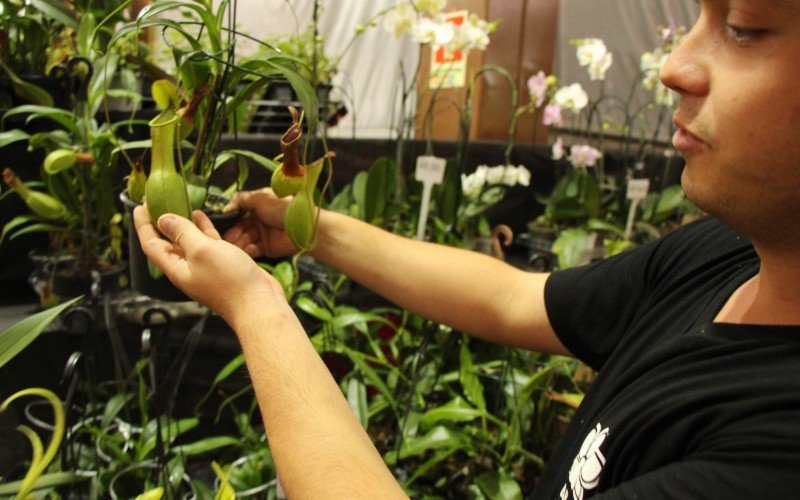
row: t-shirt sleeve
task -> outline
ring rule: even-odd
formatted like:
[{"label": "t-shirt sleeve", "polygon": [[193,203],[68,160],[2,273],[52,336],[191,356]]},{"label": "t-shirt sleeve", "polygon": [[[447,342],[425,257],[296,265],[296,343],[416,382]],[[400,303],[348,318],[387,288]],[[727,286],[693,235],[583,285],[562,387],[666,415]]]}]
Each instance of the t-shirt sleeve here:
[{"label": "t-shirt sleeve", "polygon": [[660,240],[604,260],[583,266],[554,272],[549,277],[545,287],[545,304],[548,318],[558,337],[571,353],[595,369],[600,369],[618,342],[638,310],[648,289],[648,269],[660,244]]}]

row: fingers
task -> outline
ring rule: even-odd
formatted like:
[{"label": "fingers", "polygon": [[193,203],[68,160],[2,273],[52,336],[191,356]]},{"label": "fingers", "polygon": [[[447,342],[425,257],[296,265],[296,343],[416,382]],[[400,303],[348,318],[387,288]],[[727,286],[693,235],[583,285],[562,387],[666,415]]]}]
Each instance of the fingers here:
[{"label": "fingers", "polygon": [[258,242],[260,239],[260,231],[253,221],[253,216],[249,214],[246,214],[229,230],[225,234],[223,239],[228,242],[233,244],[241,248],[245,248],[249,244]]},{"label": "fingers", "polygon": [[139,206],[134,209],[134,223],[142,246],[147,252],[147,248],[155,245],[159,246],[158,242],[163,243],[162,247],[171,247],[171,243],[162,240],[159,233],[153,224],[146,206]]},{"label": "fingers", "polygon": [[142,248],[145,253],[159,268],[163,269],[178,257],[173,252],[174,248],[173,244],[162,239],[152,222],[148,211],[145,206],[137,206],[134,211],[134,222],[140,242]]},{"label": "fingers", "polygon": [[219,233],[216,229],[208,216],[204,212],[199,210],[195,210],[192,215],[194,219],[195,224],[204,234],[213,239],[218,240],[222,239]]},{"label": "fingers", "polygon": [[246,211],[251,211],[255,209],[259,203],[259,199],[274,197],[273,191],[269,188],[264,188],[259,190],[249,191],[242,191],[235,193],[230,202],[224,207],[223,212],[228,213],[240,209]]},{"label": "fingers", "polygon": [[141,239],[143,240],[142,236],[148,239],[154,236],[158,238],[158,234],[152,223],[149,212],[144,205],[135,207],[133,214],[135,227]]}]

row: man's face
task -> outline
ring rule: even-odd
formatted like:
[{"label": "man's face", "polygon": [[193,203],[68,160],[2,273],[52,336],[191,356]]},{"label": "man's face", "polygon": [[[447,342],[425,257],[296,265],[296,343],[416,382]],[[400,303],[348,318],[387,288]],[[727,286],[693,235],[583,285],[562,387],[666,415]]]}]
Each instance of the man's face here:
[{"label": "man's face", "polygon": [[800,0],[701,0],[701,13],[698,21],[669,58],[661,73],[662,82],[680,94],[680,103],[674,115],[677,129],[672,143],[684,154],[687,164],[682,177],[682,184],[688,196],[700,207],[714,214],[754,239],[784,238],[783,233],[800,227],[800,130]]}]

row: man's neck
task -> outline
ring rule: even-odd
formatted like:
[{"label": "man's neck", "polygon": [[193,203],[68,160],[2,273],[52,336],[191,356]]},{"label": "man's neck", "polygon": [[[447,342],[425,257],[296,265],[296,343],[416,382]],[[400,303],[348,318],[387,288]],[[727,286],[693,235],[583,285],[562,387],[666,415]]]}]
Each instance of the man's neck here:
[{"label": "man's neck", "polygon": [[771,252],[756,245],[756,249],[761,259],[761,265],[758,274],[739,287],[731,296],[715,318],[715,322],[747,324],[800,325],[800,252]]}]

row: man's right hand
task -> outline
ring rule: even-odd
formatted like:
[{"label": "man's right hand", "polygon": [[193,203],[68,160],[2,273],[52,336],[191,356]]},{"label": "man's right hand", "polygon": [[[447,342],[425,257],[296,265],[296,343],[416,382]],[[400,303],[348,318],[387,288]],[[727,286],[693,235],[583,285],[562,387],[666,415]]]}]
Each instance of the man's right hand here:
[{"label": "man's right hand", "polygon": [[269,187],[257,190],[237,192],[225,210],[229,212],[238,209],[245,213],[238,222],[223,235],[223,239],[241,248],[249,255],[254,258],[262,256],[273,257],[279,257],[294,254],[298,250],[290,241],[284,230],[284,214],[292,197],[278,198]]}]

